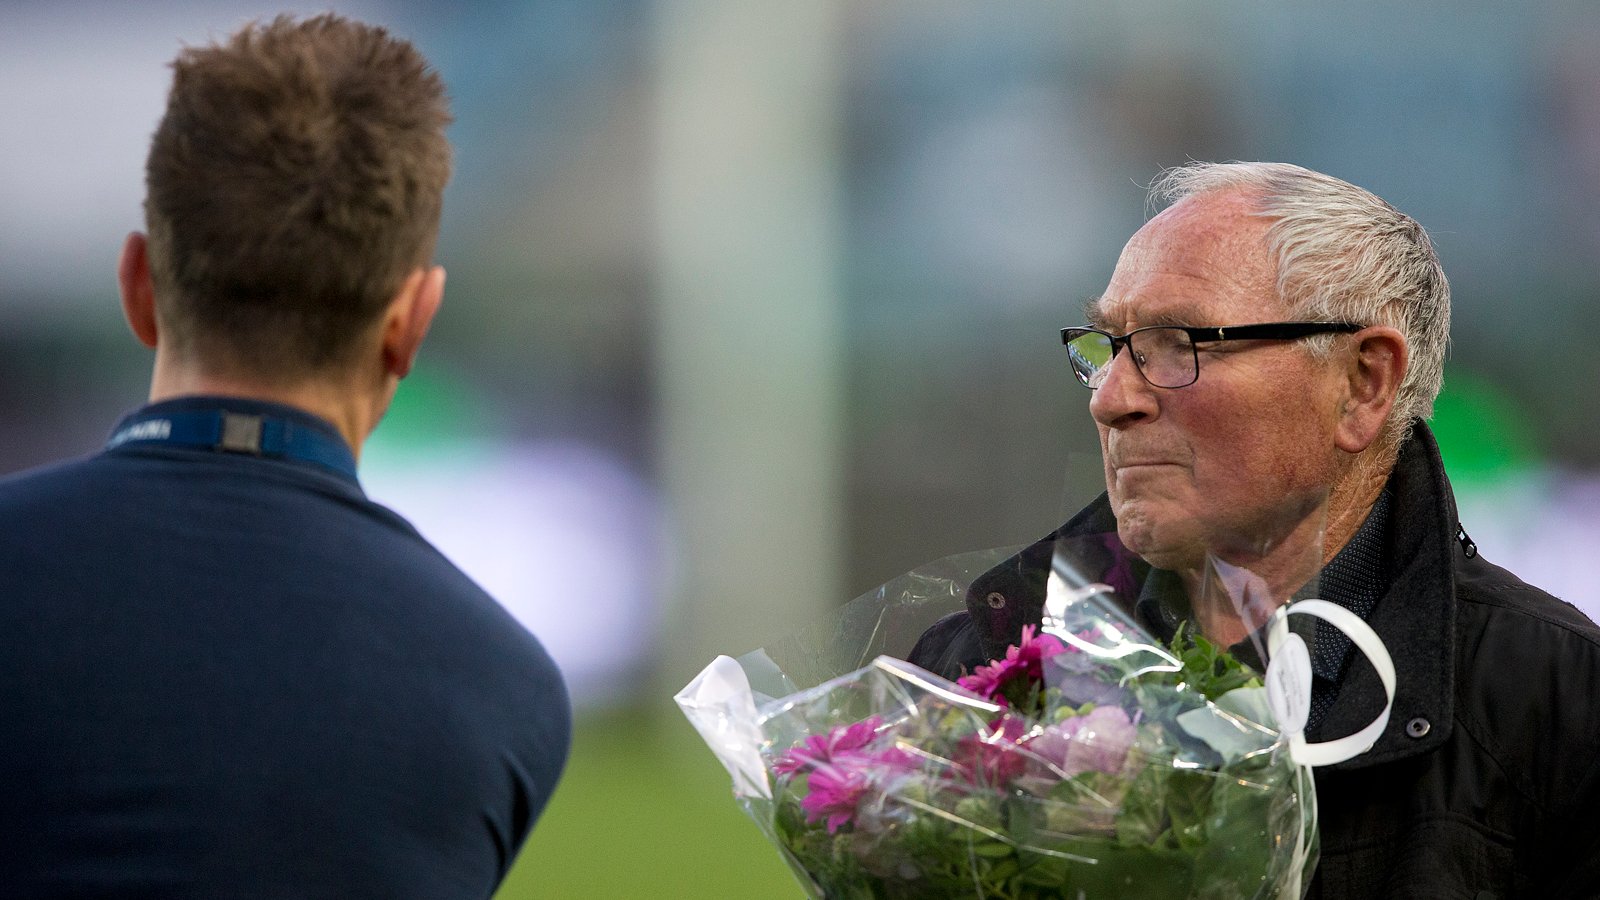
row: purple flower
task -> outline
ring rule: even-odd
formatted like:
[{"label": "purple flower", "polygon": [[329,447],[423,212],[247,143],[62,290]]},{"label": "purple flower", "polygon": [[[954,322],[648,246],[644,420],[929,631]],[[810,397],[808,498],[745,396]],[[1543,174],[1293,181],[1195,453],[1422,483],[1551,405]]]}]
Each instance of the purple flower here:
[{"label": "purple flower", "polygon": [[1039,735],[1029,742],[1029,748],[1040,757],[1059,769],[1066,778],[1087,771],[1117,774],[1122,771],[1137,735],[1136,725],[1122,708],[1115,706],[1100,706],[1085,714],[1071,717],[1060,723],[1046,726]]},{"label": "purple flower", "polygon": [[808,794],[800,801],[808,823],[814,823],[825,818],[827,831],[832,834],[840,827],[852,821],[862,800],[872,787],[868,771],[849,764],[824,765],[811,772],[808,779]]},{"label": "purple flower", "polygon": [[1032,728],[1025,719],[1012,715],[1003,715],[987,727],[960,739],[956,745],[953,760],[975,785],[1003,785],[1022,773],[1027,767],[1029,756],[1018,747]]},{"label": "purple flower", "polygon": [[835,728],[825,734],[808,736],[798,745],[787,750],[772,766],[774,773],[787,776],[803,769],[812,769],[827,763],[839,754],[861,749],[869,744],[883,724],[881,717],[871,716],[864,720],[845,727]]},{"label": "purple flower", "polygon": [[1002,706],[1011,706],[1018,695],[1023,695],[1042,683],[1044,661],[1065,651],[1063,643],[1053,635],[1038,634],[1035,625],[1024,625],[1019,643],[1008,648],[1005,658],[978,668],[970,674],[959,679],[958,685]]},{"label": "purple flower", "polygon": [[800,801],[808,822],[813,824],[825,819],[827,831],[832,834],[845,824],[853,823],[864,801],[885,795],[907,774],[916,770],[919,761],[915,755],[893,746],[876,751],[848,750],[835,753],[827,760],[814,763],[807,780],[807,793]]}]

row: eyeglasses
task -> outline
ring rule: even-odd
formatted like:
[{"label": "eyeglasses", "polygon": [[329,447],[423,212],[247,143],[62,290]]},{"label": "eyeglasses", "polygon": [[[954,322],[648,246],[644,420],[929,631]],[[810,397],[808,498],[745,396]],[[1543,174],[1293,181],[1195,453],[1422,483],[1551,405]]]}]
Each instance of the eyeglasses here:
[{"label": "eyeglasses", "polygon": [[1134,364],[1150,384],[1162,388],[1181,388],[1194,383],[1198,377],[1197,343],[1242,340],[1291,340],[1326,333],[1354,333],[1366,326],[1345,322],[1279,322],[1220,327],[1154,326],[1138,328],[1120,337],[1093,327],[1070,327],[1061,329],[1062,340],[1067,349],[1074,374],[1081,383],[1092,390],[1103,384],[1116,353],[1123,347],[1131,347]]}]

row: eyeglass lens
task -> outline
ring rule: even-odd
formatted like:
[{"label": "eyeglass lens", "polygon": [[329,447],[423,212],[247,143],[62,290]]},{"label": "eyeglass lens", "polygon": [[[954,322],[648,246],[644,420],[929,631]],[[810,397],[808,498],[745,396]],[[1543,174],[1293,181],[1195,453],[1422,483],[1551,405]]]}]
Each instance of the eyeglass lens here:
[{"label": "eyeglass lens", "polygon": [[[1187,332],[1181,329],[1157,327],[1136,331],[1126,338],[1136,364],[1147,380],[1157,387],[1183,387],[1196,380],[1196,360],[1193,344]],[[1084,332],[1071,340],[1067,348],[1075,374],[1091,388],[1098,388],[1105,380],[1115,353],[1111,339],[1106,335],[1096,332]]]}]

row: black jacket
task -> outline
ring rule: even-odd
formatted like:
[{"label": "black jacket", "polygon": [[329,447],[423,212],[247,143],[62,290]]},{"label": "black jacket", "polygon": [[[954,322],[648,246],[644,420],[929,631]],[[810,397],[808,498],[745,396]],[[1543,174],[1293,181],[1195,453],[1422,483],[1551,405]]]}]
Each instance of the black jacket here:
[{"label": "black jacket", "polygon": [[[1454,501],[1432,433],[1420,421],[1400,454],[1389,483],[1392,504],[1386,591],[1368,618],[1394,657],[1398,683],[1389,726],[1369,753],[1316,772],[1321,834],[1321,860],[1309,898],[1437,898],[1489,900],[1511,897],[1600,899],[1600,631],[1581,612],[1481,558],[1459,524]],[[949,676],[1002,653],[1026,622],[1038,622],[1054,542],[1062,536],[1090,548],[1088,574],[1132,598],[1150,569],[1104,536],[1116,530],[1104,496],[1055,533],[978,579],[968,593],[968,614],[948,618],[931,628],[910,655],[912,662]],[[1312,740],[1336,737],[1362,728],[1382,706],[1382,688],[1370,666],[1349,665],[1326,716],[1307,736]]]}]

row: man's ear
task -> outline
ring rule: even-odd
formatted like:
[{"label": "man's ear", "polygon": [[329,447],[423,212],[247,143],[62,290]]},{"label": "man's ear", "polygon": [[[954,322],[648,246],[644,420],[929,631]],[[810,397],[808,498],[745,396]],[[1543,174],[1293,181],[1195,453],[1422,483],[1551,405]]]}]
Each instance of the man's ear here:
[{"label": "man's ear", "polygon": [[1357,350],[1347,363],[1348,392],[1336,431],[1336,446],[1350,453],[1362,453],[1380,437],[1392,409],[1409,361],[1408,345],[1402,333],[1390,326],[1371,326],[1352,335]]},{"label": "man's ear", "polygon": [[382,359],[385,373],[402,379],[410,372],[421,344],[442,301],[446,273],[441,265],[416,269],[407,277],[386,311],[382,329]]},{"label": "man's ear", "polygon": [[140,342],[152,349],[157,346],[159,336],[155,306],[155,292],[149,266],[147,240],[144,234],[133,231],[126,239],[120,255],[117,274],[123,312],[129,327]]}]

